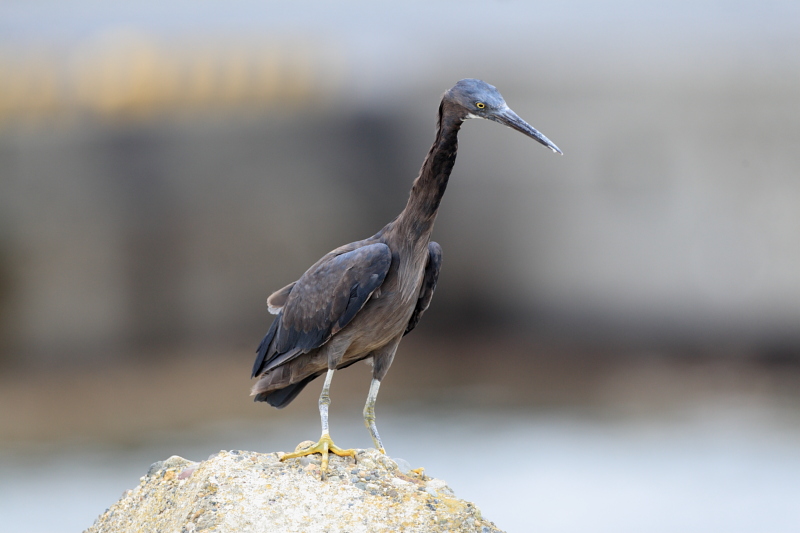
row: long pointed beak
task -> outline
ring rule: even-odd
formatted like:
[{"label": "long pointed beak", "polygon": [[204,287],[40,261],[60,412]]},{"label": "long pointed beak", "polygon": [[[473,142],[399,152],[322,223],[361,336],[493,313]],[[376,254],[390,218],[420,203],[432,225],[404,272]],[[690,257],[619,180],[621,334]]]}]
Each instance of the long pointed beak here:
[{"label": "long pointed beak", "polygon": [[507,106],[504,110],[492,115],[488,116],[489,119],[512,128],[532,138],[557,153],[563,155],[563,152],[552,142],[545,136],[527,123]]}]

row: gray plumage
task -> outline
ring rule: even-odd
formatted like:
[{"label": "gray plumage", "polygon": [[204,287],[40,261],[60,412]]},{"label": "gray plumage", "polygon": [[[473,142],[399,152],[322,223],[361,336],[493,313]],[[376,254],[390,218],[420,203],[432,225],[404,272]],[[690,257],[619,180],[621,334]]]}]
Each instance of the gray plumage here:
[{"label": "gray plumage", "polygon": [[[256,401],[265,401],[278,408],[288,405],[310,381],[328,372],[327,385],[333,371],[372,357],[375,393],[369,393],[373,405],[379,383],[390,367],[400,340],[416,326],[429,305],[436,286],[442,259],[442,248],[430,239],[438,209],[456,158],[458,131],[466,118],[486,118],[511,127],[533,138],[557,153],[562,153],[555,145],[511,111],[496,88],[480,80],[464,79],[446,92],[439,107],[436,138],[412,187],[408,203],[399,216],[370,238],[339,247],[321,258],[295,282],[272,294],[268,300],[269,308],[278,314],[258,349],[251,376],[260,378],[251,389]],[[365,420],[377,447],[383,449],[374,424],[374,413],[369,399],[365,412]],[[323,396],[328,403],[326,387],[319,402],[323,421],[323,438],[327,433],[327,402],[323,414]]]}]

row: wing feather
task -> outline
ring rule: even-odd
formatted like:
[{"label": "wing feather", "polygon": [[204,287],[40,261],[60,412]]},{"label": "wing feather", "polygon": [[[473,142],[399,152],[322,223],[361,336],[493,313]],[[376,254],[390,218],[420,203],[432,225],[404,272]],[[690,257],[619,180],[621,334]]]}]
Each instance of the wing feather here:
[{"label": "wing feather", "polygon": [[273,293],[267,300],[269,313],[278,314],[286,302],[291,291],[295,284],[293,281],[292,283]]},{"label": "wing feather", "polygon": [[404,336],[415,328],[425,311],[429,306],[437,283],[442,260],[442,250],[440,245],[435,242],[430,242],[428,246],[429,254],[428,260],[426,264],[424,276],[418,300],[407,327]]},{"label": "wing feather", "polygon": [[366,303],[373,292],[383,283],[391,263],[391,253],[389,247],[382,243],[374,243],[349,250],[347,246],[334,251],[324,257],[308,270],[294,284],[277,292],[276,303],[285,298],[281,309],[272,326],[259,347],[253,369],[253,377],[264,373],[324,344],[335,334],[347,325]]}]

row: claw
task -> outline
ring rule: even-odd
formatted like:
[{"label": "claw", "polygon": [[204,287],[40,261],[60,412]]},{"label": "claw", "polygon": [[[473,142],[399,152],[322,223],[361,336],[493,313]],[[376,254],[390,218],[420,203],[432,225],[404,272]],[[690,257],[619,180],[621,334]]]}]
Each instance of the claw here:
[{"label": "claw", "polygon": [[320,453],[322,457],[320,468],[321,468],[321,479],[325,481],[328,465],[329,452],[343,457],[346,456],[356,458],[356,450],[352,449],[342,449],[335,445],[328,433],[323,433],[319,441],[311,446],[298,451],[282,455],[279,461],[284,461],[288,459],[301,457],[317,453]]}]

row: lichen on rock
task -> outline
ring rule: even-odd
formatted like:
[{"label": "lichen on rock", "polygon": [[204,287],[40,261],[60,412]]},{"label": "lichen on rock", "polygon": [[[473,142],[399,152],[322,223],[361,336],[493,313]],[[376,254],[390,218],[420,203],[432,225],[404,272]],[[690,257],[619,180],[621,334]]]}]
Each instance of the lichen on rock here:
[{"label": "lichen on rock", "polygon": [[445,482],[406,470],[393,460],[373,449],[358,451],[357,462],[349,458],[331,457],[326,481],[320,480],[319,455],[281,461],[276,453],[265,454],[242,451],[222,451],[199,463],[175,456],[151,466],[136,488],[126,491],[122,498],[98,518],[86,533],[121,533],[147,531],[186,533],[212,532],[219,533],[303,532],[307,533],[438,532],[502,533],[490,522],[484,519],[475,505],[457,498]]}]

